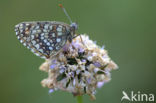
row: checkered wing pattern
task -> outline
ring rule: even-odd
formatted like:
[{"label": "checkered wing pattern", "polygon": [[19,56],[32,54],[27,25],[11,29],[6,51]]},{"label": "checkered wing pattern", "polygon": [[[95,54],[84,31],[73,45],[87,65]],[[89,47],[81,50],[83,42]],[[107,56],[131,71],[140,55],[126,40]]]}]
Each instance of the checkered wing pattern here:
[{"label": "checkered wing pattern", "polygon": [[52,55],[54,55],[66,44],[69,34],[70,30],[70,26],[67,24],[61,22],[51,21],[46,22],[42,21],[40,22],[26,22],[20,23],[15,26],[15,30],[17,38],[19,39],[21,43],[33,52],[33,53],[42,58],[48,58]]}]

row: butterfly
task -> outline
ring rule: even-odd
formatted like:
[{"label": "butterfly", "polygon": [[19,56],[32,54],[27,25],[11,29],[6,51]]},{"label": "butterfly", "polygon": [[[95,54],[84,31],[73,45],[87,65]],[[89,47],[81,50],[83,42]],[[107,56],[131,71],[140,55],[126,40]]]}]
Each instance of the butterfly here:
[{"label": "butterfly", "polygon": [[23,22],[16,25],[15,28],[16,35],[18,39],[21,43],[29,49],[35,54],[40,57],[46,59],[51,57],[49,56],[52,56],[58,53],[61,49],[66,43],[67,41],[71,42],[73,38],[77,37],[76,36],[75,31],[76,31],[78,27],[77,24],[72,22],[70,18],[65,9],[61,4],[60,6],[63,10],[66,15],[70,21],[71,23],[71,25],[62,22],[54,21],[45,21],[27,22]]},{"label": "butterfly", "polygon": [[66,43],[68,39],[71,42],[74,37],[76,36],[75,31],[77,29],[77,25],[76,23],[72,23],[71,25],[66,24],[66,23],[54,21],[38,21],[36,22],[23,22],[16,25],[15,28],[16,35],[18,39],[21,43],[29,49],[38,56],[39,56],[42,58],[48,58],[52,55],[55,55]]}]

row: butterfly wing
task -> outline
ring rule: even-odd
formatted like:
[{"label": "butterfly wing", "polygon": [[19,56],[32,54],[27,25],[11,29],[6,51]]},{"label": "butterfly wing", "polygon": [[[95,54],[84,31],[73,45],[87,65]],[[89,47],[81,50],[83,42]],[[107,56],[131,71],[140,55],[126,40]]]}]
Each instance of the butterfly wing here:
[{"label": "butterfly wing", "polygon": [[26,22],[20,23],[15,26],[15,30],[17,38],[19,39],[21,43],[33,52],[33,53],[42,58],[49,58],[51,54],[52,55],[56,54],[65,44],[68,38],[68,34],[70,31],[70,26],[67,24],[61,22],[51,21],[42,21],[38,22]]}]

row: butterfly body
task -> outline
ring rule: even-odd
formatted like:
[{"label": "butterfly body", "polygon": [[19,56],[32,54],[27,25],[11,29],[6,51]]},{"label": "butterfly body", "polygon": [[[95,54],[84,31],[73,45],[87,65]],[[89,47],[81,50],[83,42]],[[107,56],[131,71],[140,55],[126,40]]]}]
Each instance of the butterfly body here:
[{"label": "butterfly body", "polygon": [[15,26],[15,30],[17,38],[19,39],[21,43],[33,52],[33,53],[42,58],[48,58],[53,55],[54,55],[65,45],[68,40],[71,42],[71,41],[75,36],[75,30],[77,29],[77,25],[74,23],[70,25],[67,24],[62,22],[52,21],[37,21],[35,22],[24,22],[20,23]]}]

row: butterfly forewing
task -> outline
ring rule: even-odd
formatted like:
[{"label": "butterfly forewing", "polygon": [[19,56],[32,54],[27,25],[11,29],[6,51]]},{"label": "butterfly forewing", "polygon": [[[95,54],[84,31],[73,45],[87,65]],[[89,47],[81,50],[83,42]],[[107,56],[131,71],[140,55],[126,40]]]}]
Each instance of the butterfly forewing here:
[{"label": "butterfly forewing", "polygon": [[70,26],[67,24],[60,22],[52,21],[54,22],[46,22],[43,21],[39,22],[24,22],[19,24],[15,26],[16,35],[17,37],[24,46],[25,46],[38,56],[40,56],[42,58],[49,58],[51,54],[52,55],[56,54],[65,44],[68,38],[68,34],[70,31]]}]

